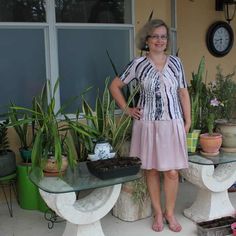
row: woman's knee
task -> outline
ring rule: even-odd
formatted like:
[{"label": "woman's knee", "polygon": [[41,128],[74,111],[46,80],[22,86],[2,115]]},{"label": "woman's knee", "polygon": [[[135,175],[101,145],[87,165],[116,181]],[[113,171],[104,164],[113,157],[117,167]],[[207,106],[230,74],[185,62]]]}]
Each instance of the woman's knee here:
[{"label": "woman's knee", "polygon": [[164,174],[164,176],[170,179],[174,180],[178,179],[179,175],[177,170],[168,170],[170,171],[165,171]]},{"label": "woman's knee", "polygon": [[149,170],[145,170],[145,173],[146,177],[154,177],[159,176],[159,174],[157,170],[153,169]]}]

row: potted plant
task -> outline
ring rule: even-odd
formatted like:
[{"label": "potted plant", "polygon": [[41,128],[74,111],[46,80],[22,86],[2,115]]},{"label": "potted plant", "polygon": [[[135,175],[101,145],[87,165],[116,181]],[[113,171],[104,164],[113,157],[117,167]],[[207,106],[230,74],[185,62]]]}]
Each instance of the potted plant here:
[{"label": "potted plant", "polygon": [[217,127],[217,131],[221,133],[223,137],[222,149],[227,152],[236,152],[236,128],[235,115],[236,105],[235,101],[236,97],[236,83],[233,79],[235,75],[235,70],[231,73],[224,75],[220,66],[217,66],[217,72],[215,81],[211,82],[212,92],[213,94],[220,99],[220,100],[225,105],[221,107],[219,119],[216,121]]},{"label": "potted plant", "polygon": [[[32,109],[16,106],[11,108],[22,112],[26,112],[30,113],[31,118],[20,121],[16,123],[12,123],[12,126],[26,123],[30,120],[35,123],[35,138],[32,149],[32,168],[38,167],[46,172],[51,171],[54,173],[62,173],[69,163],[70,167],[74,167],[77,159],[77,155],[73,140],[70,135],[70,127],[65,123],[59,120],[59,115],[64,115],[64,110],[69,102],[64,105],[57,111],[55,111],[55,94],[58,88],[59,84],[59,78],[52,88],[51,84],[49,80],[45,83],[39,96],[34,97],[33,102],[33,107]],[[47,91],[49,92],[49,96],[47,95]]]},{"label": "potted plant", "polygon": [[15,153],[9,149],[9,143],[7,135],[8,129],[9,119],[7,119],[1,123],[0,124],[0,177],[6,176],[12,174],[16,172],[16,162]]},{"label": "potted plant", "polygon": [[[29,119],[29,115],[28,113],[20,114],[19,113],[14,107],[16,107],[16,104],[12,103],[11,103],[9,115],[10,120],[10,124],[11,123],[15,125],[13,127],[20,141],[20,146],[19,151],[22,159],[24,163],[31,163],[31,160],[32,146],[35,132],[34,127],[34,122]],[[29,122],[25,122],[21,125],[19,121],[22,119]],[[21,114],[22,118],[20,119],[19,117]],[[31,128],[31,133],[30,130],[30,126]]]},{"label": "potted plant", "polygon": [[192,72],[192,79],[190,82],[189,90],[191,106],[191,124],[190,131],[187,135],[187,138],[188,152],[195,152],[198,144],[198,140],[201,129],[201,111],[203,100],[204,97],[202,95],[204,90],[205,92],[206,88],[203,82],[203,74],[205,70],[205,59],[206,58],[202,57],[199,64],[197,73]]},{"label": "potted plant", "polygon": [[219,133],[214,132],[215,124],[215,119],[216,121],[219,116],[220,112],[220,109],[224,104],[216,98],[212,92],[211,88],[212,87],[208,88],[207,93],[205,96],[207,102],[203,109],[203,111],[204,123],[207,124],[207,133],[200,134],[200,145],[202,149],[201,152],[204,155],[211,156],[215,156],[219,154],[219,150],[221,146],[222,142],[222,135]]}]

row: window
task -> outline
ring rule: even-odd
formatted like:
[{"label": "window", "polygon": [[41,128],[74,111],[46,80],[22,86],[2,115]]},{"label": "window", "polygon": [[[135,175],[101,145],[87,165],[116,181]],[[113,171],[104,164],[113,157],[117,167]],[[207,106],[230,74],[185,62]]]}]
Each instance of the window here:
[{"label": "window", "polygon": [[0,22],[45,22],[46,20],[45,7],[45,0],[0,0]]},{"label": "window", "polygon": [[[104,87],[105,78],[115,76],[107,55],[106,50],[108,51],[114,62],[119,73],[124,69],[125,65],[130,59],[129,40],[129,30],[127,29],[118,30],[98,29],[59,29],[58,34],[59,63],[61,82],[60,90],[61,102],[64,103],[68,98],[68,94],[75,96],[81,94],[88,88],[92,86],[91,92],[86,93],[86,97],[91,105],[93,104],[98,88],[101,92]],[[75,107],[70,107],[70,112],[77,109]],[[80,100],[76,106],[80,106]]]},{"label": "window", "polygon": [[132,14],[130,1],[124,0],[79,0],[75,1],[67,0],[56,0],[56,22],[66,22],[89,23],[106,23],[131,24],[131,18]]},{"label": "window", "polygon": [[[119,71],[126,65],[133,56],[133,26],[131,21],[132,17],[132,0],[117,1],[73,0],[19,0],[15,1],[11,0],[0,0],[0,58],[1,90],[0,97],[1,101],[0,112],[6,112],[9,101],[13,101],[18,105],[31,106],[31,100],[33,96],[38,94],[47,77],[54,83],[59,76],[61,78],[60,89],[57,95],[57,108],[72,95],[79,95],[88,87],[92,85],[96,88],[102,89],[107,76],[114,77],[114,73],[105,51],[108,50],[114,61]],[[76,106],[70,108],[69,112],[73,113],[80,104],[79,101]],[[94,12],[95,8],[101,9],[96,12],[102,15],[97,16]],[[89,101],[93,100],[94,94],[90,94]],[[106,9],[105,14],[102,9]]]},{"label": "window", "polygon": [[31,101],[33,96],[39,93],[46,77],[45,61],[44,42],[44,33],[42,29],[0,29],[0,72],[1,76],[0,85],[1,90],[0,97],[1,104],[0,111],[1,113],[7,111],[7,107],[11,101],[19,105],[27,106],[31,106]]}]

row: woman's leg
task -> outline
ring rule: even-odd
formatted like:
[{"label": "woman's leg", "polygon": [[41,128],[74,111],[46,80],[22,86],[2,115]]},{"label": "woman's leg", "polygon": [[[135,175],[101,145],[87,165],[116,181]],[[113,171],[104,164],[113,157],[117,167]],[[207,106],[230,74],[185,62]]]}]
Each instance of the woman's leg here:
[{"label": "woman's leg", "polygon": [[177,195],[179,182],[179,178],[178,171],[174,170],[169,170],[171,171],[165,171],[164,174],[164,182],[165,202],[165,216],[164,216],[167,221],[167,222],[169,225],[169,227],[172,231],[177,232],[181,231],[182,227],[181,226],[176,219],[174,215],[175,204]]},{"label": "woman's leg", "polygon": [[152,204],[152,205],[154,212],[154,221],[152,227],[153,230],[156,231],[162,231],[163,229],[163,217],[161,205],[160,194],[160,178],[159,174],[156,170],[152,169],[153,170],[147,170],[145,171],[147,184],[148,189]]}]

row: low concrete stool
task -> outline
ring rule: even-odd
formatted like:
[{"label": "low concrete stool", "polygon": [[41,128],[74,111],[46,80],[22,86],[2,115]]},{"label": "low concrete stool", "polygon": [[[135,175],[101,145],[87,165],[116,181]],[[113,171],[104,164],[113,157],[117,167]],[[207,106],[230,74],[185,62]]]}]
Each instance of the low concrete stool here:
[{"label": "low concrete stool", "polygon": [[[12,189],[14,192],[17,200],[16,187],[15,188],[16,179],[16,173],[13,173],[13,174],[2,177],[0,177],[0,186],[4,195],[7,205],[9,212],[11,217],[13,217],[12,200]],[[7,187],[9,190],[9,196],[8,195],[6,192]],[[8,196],[9,198],[8,200]]]}]

